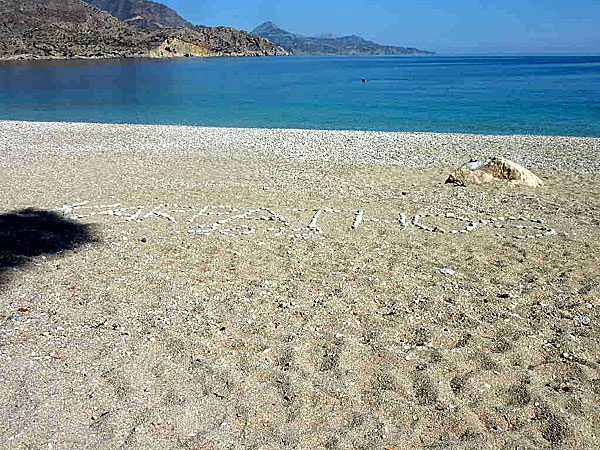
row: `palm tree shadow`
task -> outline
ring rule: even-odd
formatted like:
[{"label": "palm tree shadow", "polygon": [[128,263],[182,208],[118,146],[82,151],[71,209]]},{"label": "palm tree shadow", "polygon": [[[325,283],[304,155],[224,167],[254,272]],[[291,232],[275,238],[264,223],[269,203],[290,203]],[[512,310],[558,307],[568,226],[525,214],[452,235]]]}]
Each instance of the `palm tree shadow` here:
[{"label": "palm tree shadow", "polygon": [[27,265],[33,257],[44,255],[51,255],[74,249],[88,242],[97,241],[90,225],[79,223],[52,211],[29,208],[0,214],[0,288],[7,280],[7,272],[11,269]]}]

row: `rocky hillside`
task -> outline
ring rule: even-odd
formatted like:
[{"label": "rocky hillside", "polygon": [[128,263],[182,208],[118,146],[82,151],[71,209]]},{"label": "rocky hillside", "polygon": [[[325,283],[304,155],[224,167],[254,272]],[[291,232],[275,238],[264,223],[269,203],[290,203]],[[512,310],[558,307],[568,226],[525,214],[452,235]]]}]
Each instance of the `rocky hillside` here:
[{"label": "rocky hillside", "polygon": [[150,49],[150,57],[175,57],[190,56],[219,57],[250,56],[283,56],[288,54],[284,49],[271,43],[268,40],[247,32],[228,27],[197,27],[192,30],[183,28],[175,29],[160,29],[152,32],[153,41],[160,41],[160,46]]},{"label": "rocky hillside", "polygon": [[143,0],[84,0],[88,3],[108,12],[120,20],[136,25],[143,28],[168,27],[177,27],[194,28],[193,24],[184,19],[172,9],[163,4],[151,1]]},{"label": "rocky hillside", "polygon": [[276,44],[279,45],[292,54],[307,55],[305,54],[352,55],[373,55],[432,54],[432,53],[414,48],[406,47],[387,46],[368,41],[358,36],[330,37],[330,34],[325,37],[313,37],[296,34],[291,33],[278,27],[271,22],[266,22],[253,30],[254,34],[263,37]]},{"label": "rocky hillside", "polygon": [[81,0],[0,0],[0,59],[94,58],[126,57],[243,56],[287,55],[284,50],[262,38],[230,28],[162,28],[142,29],[119,20],[112,15]]},{"label": "rocky hillside", "polygon": [[97,9],[80,0],[0,0],[0,56],[4,58],[46,58],[143,56],[148,54],[148,47],[151,42],[148,36],[135,27],[125,24],[108,13]]}]

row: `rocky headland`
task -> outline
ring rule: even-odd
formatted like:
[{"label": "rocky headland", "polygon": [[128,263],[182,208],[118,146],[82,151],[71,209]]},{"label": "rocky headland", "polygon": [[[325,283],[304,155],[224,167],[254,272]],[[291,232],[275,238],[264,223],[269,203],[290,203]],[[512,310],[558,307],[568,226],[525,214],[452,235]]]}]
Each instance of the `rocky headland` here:
[{"label": "rocky headland", "polygon": [[314,37],[295,34],[280,28],[272,22],[265,22],[253,30],[252,33],[261,36],[282,47],[291,54],[302,55],[318,54],[325,55],[406,55],[433,54],[433,53],[410,47],[403,47],[382,45],[364,39],[355,35],[339,37],[334,37],[329,34],[321,35]]},{"label": "rocky headland", "polygon": [[210,57],[287,55],[286,51],[264,39],[246,32],[226,27],[197,27],[193,29],[182,27],[155,27],[147,29],[121,21],[116,17],[81,0],[47,0],[43,1],[29,0],[0,0],[0,59],[48,59],[158,57]]}]

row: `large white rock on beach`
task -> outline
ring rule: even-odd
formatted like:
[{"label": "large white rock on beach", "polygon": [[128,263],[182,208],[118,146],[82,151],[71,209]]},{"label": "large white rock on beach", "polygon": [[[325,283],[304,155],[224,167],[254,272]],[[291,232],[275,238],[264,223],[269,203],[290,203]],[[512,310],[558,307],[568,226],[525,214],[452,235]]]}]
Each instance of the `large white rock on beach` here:
[{"label": "large white rock on beach", "polygon": [[544,185],[543,181],[530,171],[517,163],[501,157],[495,157],[484,161],[474,159],[462,165],[451,173],[445,183],[453,183],[461,185],[486,183],[497,181],[507,181],[517,185],[522,185],[534,187],[539,187]]}]

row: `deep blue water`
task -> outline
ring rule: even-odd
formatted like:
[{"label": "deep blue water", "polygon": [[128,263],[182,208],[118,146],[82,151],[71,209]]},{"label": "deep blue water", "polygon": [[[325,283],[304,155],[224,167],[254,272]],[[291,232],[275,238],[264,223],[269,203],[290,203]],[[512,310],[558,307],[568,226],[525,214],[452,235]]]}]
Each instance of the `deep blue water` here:
[{"label": "deep blue water", "polygon": [[213,59],[152,60],[37,61],[0,63],[0,119],[15,120],[171,124],[236,127],[266,127],[488,133],[593,136],[600,137],[600,56],[414,56],[364,57],[292,57]]}]

